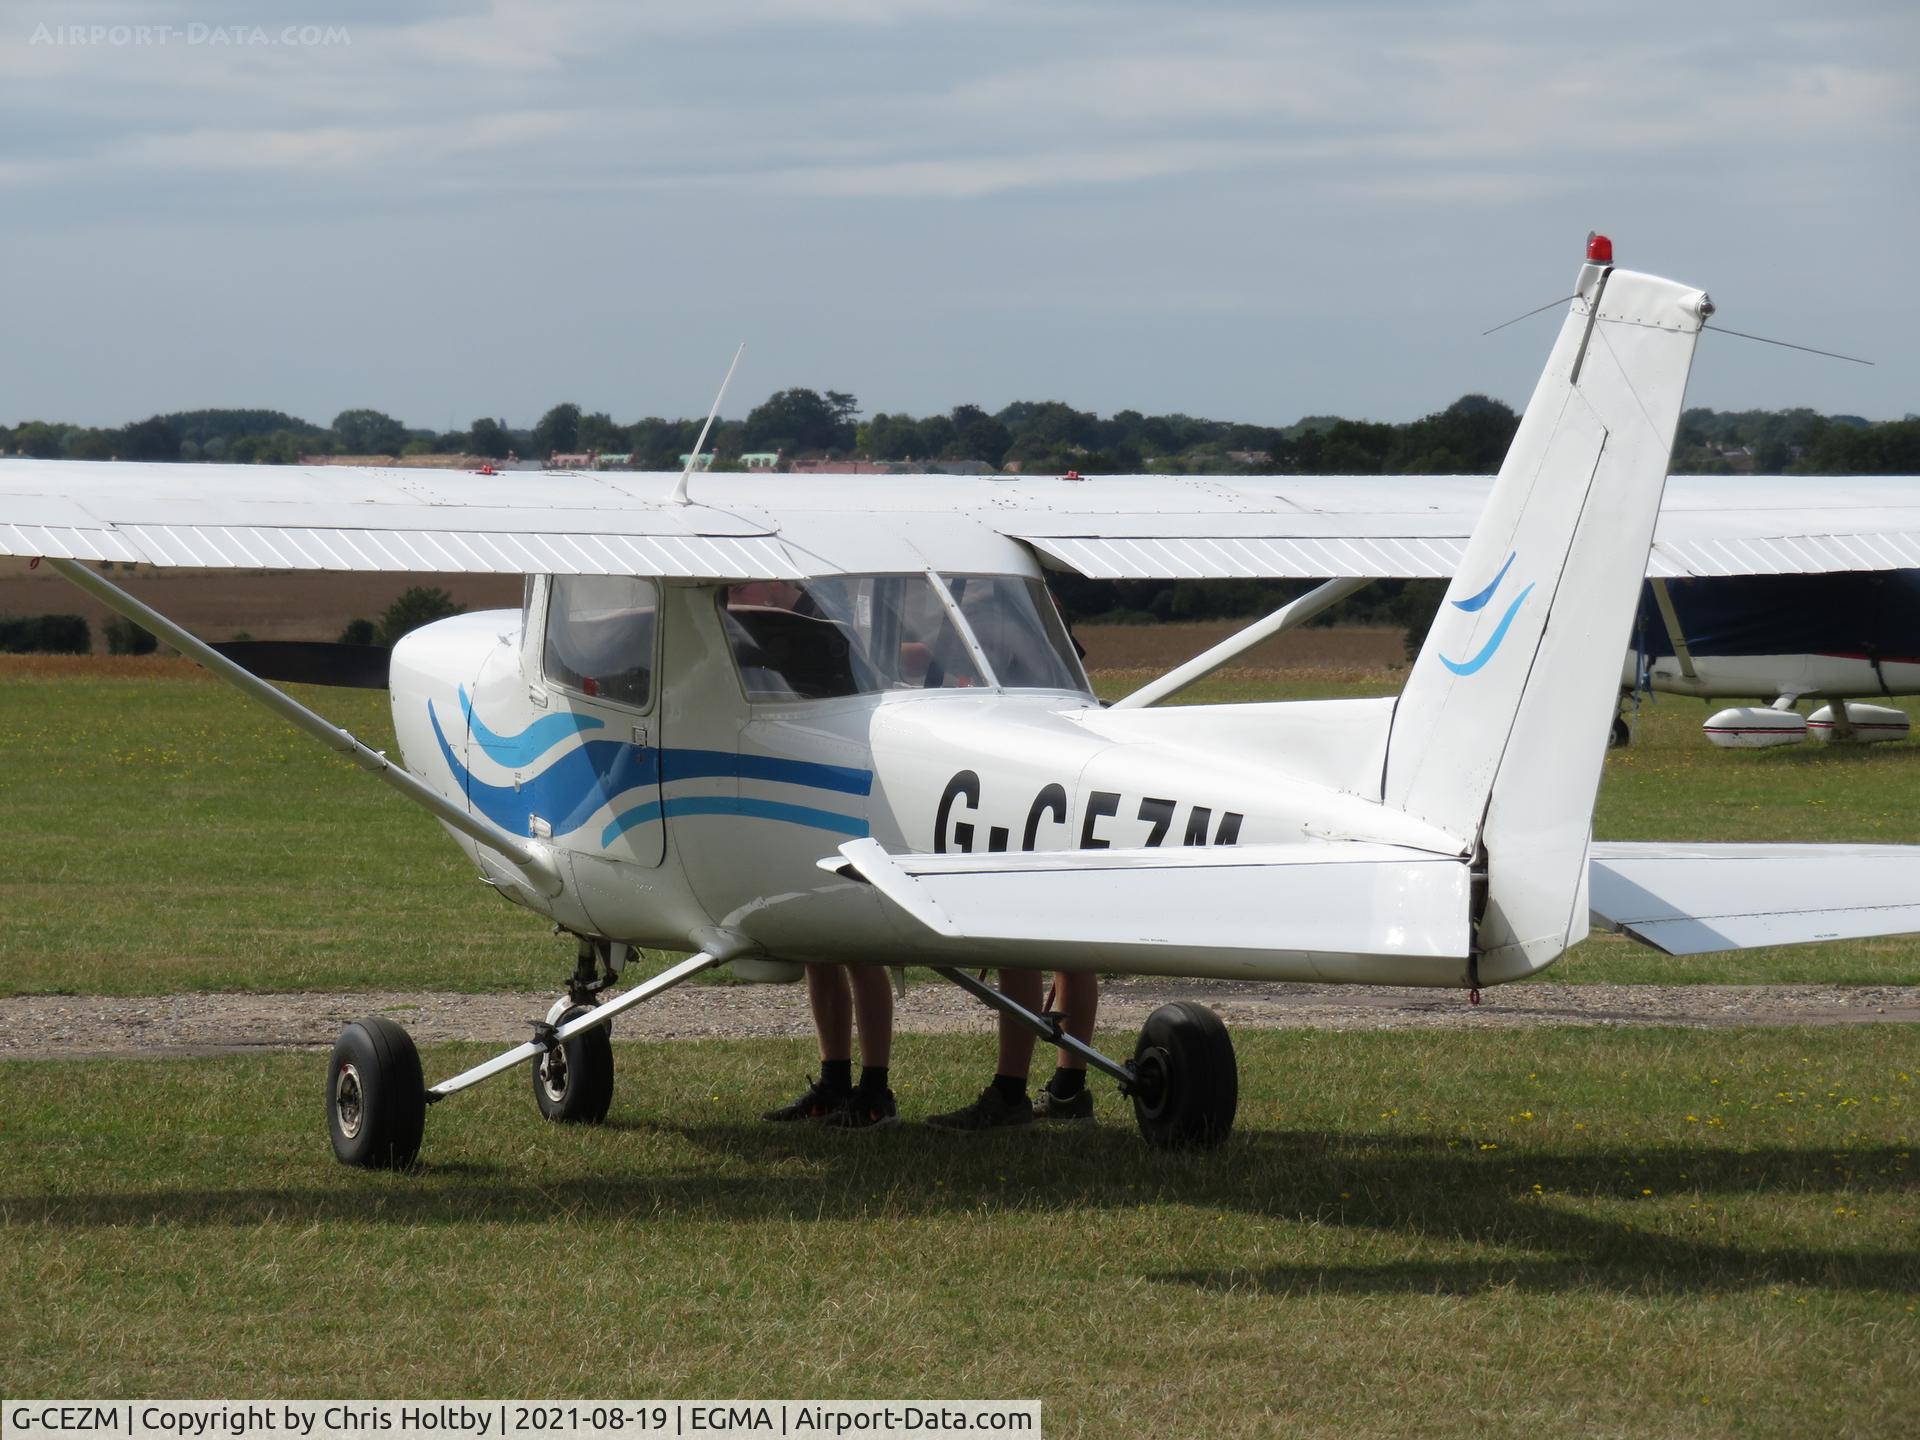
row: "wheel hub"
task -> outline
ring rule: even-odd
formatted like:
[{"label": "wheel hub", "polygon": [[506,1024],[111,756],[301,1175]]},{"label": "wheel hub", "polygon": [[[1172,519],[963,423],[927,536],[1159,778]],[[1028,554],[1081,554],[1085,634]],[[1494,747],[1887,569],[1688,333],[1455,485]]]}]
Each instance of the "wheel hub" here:
[{"label": "wheel hub", "polygon": [[334,1088],[334,1109],[343,1136],[349,1140],[357,1138],[364,1120],[364,1092],[359,1072],[352,1063],[342,1061],[337,1072]]},{"label": "wheel hub", "polygon": [[1170,1076],[1171,1058],[1167,1050],[1160,1046],[1147,1046],[1136,1054],[1133,1065],[1135,1081],[1132,1093],[1137,1107],[1147,1118],[1158,1118],[1164,1111],[1171,1091]]},{"label": "wheel hub", "polygon": [[564,1100],[567,1090],[568,1078],[564,1052],[557,1046],[544,1053],[538,1063],[538,1072],[541,1085],[548,1098],[556,1103]]}]

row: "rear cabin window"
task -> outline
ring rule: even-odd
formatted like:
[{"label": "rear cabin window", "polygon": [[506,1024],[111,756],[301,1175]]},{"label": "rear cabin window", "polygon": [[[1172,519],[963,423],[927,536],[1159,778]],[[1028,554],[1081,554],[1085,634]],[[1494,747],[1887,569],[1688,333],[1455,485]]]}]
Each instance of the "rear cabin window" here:
[{"label": "rear cabin window", "polygon": [[552,580],[546,622],[543,666],[550,682],[583,695],[639,709],[650,704],[658,595],[653,580],[620,576],[557,576]]},{"label": "rear cabin window", "polygon": [[801,582],[761,581],[727,587],[722,596],[723,620],[747,696],[756,701],[810,700],[902,689],[962,688],[987,683],[925,574],[832,577]]}]

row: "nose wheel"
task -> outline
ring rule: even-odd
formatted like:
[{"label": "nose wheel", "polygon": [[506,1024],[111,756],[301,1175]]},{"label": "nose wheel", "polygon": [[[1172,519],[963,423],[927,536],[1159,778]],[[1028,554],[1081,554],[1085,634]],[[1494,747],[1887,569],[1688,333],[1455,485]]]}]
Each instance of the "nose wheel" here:
[{"label": "nose wheel", "polygon": [[1130,1090],[1137,1122],[1145,1139],[1158,1149],[1212,1148],[1226,1141],[1238,1108],[1237,1064],[1228,1030],[1211,1008],[1183,1000],[1162,1006],[1149,1017],[1137,1041],[1132,1065],[1133,1081]]},{"label": "nose wheel", "polygon": [[[548,1048],[532,1066],[532,1087],[537,1106],[544,1117],[557,1122],[592,1124],[602,1123],[608,1112],[614,1088],[614,1060],[607,1025],[581,1032]],[[591,1011],[591,1006],[577,1005],[565,1010],[556,1024],[563,1025]]]}]

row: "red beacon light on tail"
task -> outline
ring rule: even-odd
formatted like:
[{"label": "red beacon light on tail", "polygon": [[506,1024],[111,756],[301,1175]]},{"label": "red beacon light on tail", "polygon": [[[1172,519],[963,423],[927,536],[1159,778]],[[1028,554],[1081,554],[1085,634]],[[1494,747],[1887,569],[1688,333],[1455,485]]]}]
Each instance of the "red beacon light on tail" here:
[{"label": "red beacon light on tail", "polygon": [[1611,265],[1613,261],[1613,247],[1610,238],[1597,232],[1590,232],[1587,244],[1586,258],[1589,263],[1601,265]]}]

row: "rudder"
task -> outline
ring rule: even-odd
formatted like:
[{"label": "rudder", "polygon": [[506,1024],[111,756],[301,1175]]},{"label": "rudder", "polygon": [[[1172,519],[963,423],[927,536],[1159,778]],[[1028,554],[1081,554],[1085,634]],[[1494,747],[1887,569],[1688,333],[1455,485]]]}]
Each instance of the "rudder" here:
[{"label": "rudder", "polygon": [[1458,569],[1397,706],[1388,747],[1384,802],[1443,830],[1486,857],[1489,890],[1478,937],[1478,977],[1489,982],[1537,970],[1585,934],[1584,884],[1591,816],[1618,684],[1618,656],[1627,648],[1697,335],[1712,307],[1704,293],[1652,276],[1612,268],[1602,258],[1582,267],[1575,297]]}]

